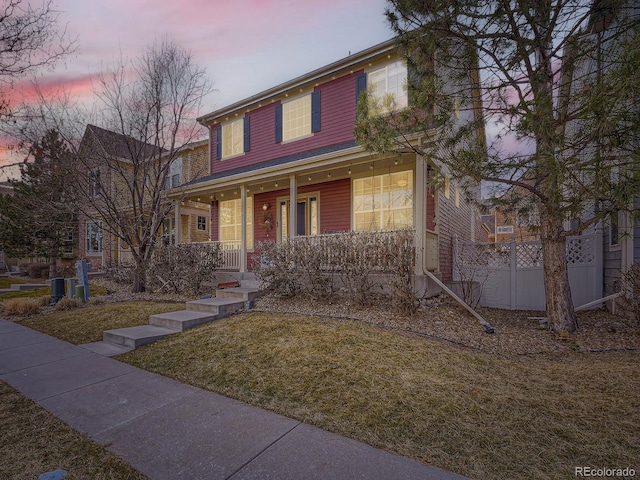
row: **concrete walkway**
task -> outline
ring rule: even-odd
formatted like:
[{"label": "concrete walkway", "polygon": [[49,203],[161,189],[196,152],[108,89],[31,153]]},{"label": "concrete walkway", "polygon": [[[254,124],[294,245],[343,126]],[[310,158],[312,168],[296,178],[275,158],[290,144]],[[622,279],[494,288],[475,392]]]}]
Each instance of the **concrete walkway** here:
[{"label": "concrete walkway", "polygon": [[322,479],[404,479],[461,480],[465,478],[364,444],[249,405],[166,378],[102,356],[0,318],[0,378],[80,432],[112,451],[151,479],[275,479],[279,480]]}]

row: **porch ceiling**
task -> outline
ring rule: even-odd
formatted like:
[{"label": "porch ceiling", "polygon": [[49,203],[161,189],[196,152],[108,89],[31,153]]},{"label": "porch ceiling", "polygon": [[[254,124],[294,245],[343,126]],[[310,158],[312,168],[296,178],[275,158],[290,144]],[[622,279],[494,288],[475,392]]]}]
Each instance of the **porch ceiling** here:
[{"label": "porch ceiling", "polygon": [[183,192],[187,200],[206,203],[216,199],[234,199],[240,197],[240,186],[245,185],[248,194],[267,192],[288,189],[290,185],[290,175],[295,174],[298,188],[351,177],[362,177],[368,175],[384,173],[395,170],[415,167],[415,155],[410,154],[396,155],[383,158],[378,158],[367,154],[356,158],[334,159],[336,161],[327,161],[320,164],[316,163],[272,171],[255,171],[238,178],[223,178],[216,182],[210,182],[206,185],[195,185],[190,189]]}]

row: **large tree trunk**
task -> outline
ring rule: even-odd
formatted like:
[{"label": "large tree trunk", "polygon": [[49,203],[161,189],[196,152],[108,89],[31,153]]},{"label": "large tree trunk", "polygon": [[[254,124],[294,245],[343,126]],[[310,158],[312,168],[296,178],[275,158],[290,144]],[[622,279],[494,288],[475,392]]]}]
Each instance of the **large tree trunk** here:
[{"label": "large tree trunk", "polygon": [[146,291],[146,268],[147,262],[139,255],[134,257],[135,261],[135,265],[133,273],[132,284],[132,293],[141,293]]},{"label": "large tree trunk", "polygon": [[573,304],[569,282],[566,252],[566,239],[563,234],[562,222],[549,213],[541,213],[541,235],[544,271],[544,277],[548,323],[549,329],[556,332],[563,331],[574,332],[577,328],[577,319]]}]

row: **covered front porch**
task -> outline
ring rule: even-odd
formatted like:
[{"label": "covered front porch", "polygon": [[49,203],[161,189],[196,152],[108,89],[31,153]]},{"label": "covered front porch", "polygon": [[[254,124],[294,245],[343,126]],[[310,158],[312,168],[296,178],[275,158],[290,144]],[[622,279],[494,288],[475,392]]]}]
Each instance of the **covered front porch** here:
[{"label": "covered front porch", "polygon": [[[259,244],[263,242],[282,242],[295,237],[312,237],[315,242],[323,242],[324,238],[352,232],[380,231],[381,235],[392,236],[397,230],[413,229],[416,255],[415,269],[417,274],[439,271],[438,224],[438,197],[427,186],[432,168],[424,158],[413,154],[390,156],[385,158],[373,157],[365,153],[357,146],[340,153],[247,171],[216,175],[205,181],[186,187],[180,192],[181,200],[176,202],[175,216],[181,215],[181,204],[185,201],[205,203],[211,206],[211,243],[219,243],[224,253],[224,269],[243,273],[252,270]],[[186,242],[176,231],[176,243]]]}]

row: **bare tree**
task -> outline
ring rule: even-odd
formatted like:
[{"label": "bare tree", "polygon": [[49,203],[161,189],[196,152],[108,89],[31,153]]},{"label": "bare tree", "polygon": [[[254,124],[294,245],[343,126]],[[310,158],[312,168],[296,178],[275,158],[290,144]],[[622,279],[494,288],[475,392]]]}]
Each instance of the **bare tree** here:
[{"label": "bare tree", "polygon": [[[410,68],[417,73],[407,87],[414,106],[382,119],[368,113],[364,101],[356,127],[357,138],[365,147],[375,151],[409,150],[435,159],[456,180],[470,179],[517,187],[510,190],[508,201],[539,212],[547,308],[550,329],[573,331],[578,328],[569,286],[565,237],[579,233],[620,210],[629,210],[634,195],[640,194],[638,147],[640,83],[640,39],[638,31],[638,2],[626,0],[529,0],[481,2],[470,0],[389,0],[388,21],[398,34]],[[413,142],[406,132],[425,131],[427,142]],[[487,124],[495,131],[488,149],[483,133]],[[505,149],[513,139],[527,151]],[[464,88],[470,84],[480,85],[479,89]]]},{"label": "bare tree", "polygon": [[77,177],[84,201],[79,207],[81,212],[90,219],[101,221],[106,234],[112,235],[130,247],[135,267],[132,290],[136,292],[144,291],[146,274],[162,223],[172,207],[165,193],[171,163],[179,156],[182,147],[195,139],[200,132],[195,120],[204,97],[213,89],[204,69],[195,64],[190,53],[170,40],[165,39],[152,46],[139,58],[131,63],[122,61],[111,70],[101,74],[95,91],[101,115],[100,122],[106,129],[88,126],[78,152]]},{"label": "bare tree", "polygon": [[[60,13],[53,8],[51,0],[46,0],[40,7],[35,8],[29,3],[25,3],[21,0],[1,0],[0,5],[0,83],[4,84],[4,89],[10,88],[15,81],[42,68],[52,67],[63,57],[74,51],[76,41],[69,39],[65,29],[59,30]],[[2,107],[6,108],[8,104],[5,92],[0,92],[2,96]]]}]

